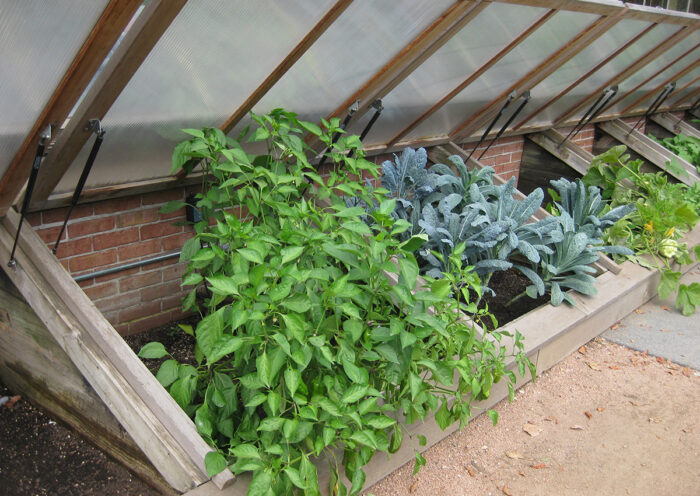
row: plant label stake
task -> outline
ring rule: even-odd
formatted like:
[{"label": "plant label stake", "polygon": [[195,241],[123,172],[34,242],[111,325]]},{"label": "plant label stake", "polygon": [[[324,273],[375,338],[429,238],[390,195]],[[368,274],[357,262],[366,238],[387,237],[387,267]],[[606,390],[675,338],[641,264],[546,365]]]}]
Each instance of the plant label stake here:
[{"label": "plant label stake", "polygon": [[481,144],[484,140],[495,124],[498,120],[503,114],[512,101],[516,98],[517,94],[515,90],[508,95],[508,96],[506,101],[500,110],[484,132],[480,139],[474,147],[468,156],[465,162],[466,163],[468,162],[472,155]]},{"label": "plant label stake", "polygon": [[618,90],[618,86],[616,84],[615,86],[606,88],[600,96],[586,112],[565,138],[559,143],[558,148],[571,137],[575,137],[581,129],[596,117],[605,107],[608,103],[616,94]]},{"label": "plant label stake", "polygon": [[483,156],[489,149],[498,139],[528,103],[531,97],[530,90],[528,90],[520,96],[524,99],[506,122],[501,128],[497,134],[489,143],[484,151],[480,155],[478,158],[480,160]]},{"label": "plant label stake", "polygon": [[[384,108],[381,99],[376,99],[370,106],[376,110],[372,117],[363,130],[360,136],[360,141],[364,140],[367,135],[381,114]],[[348,155],[349,158],[353,157],[354,153],[353,149]]]},{"label": "plant label stake", "polygon": [[664,87],[664,89],[657,97],[645,113],[638,120],[633,127],[633,128],[628,131],[627,136],[628,136],[634,131],[641,121],[657,111],[661,104],[662,104],[675,88],[676,84],[675,82],[671,82]]},{"label": "plant label stake", "polygon": [[16,269],[16,262],[14,257],[23,221],[30,204],[32,194],[42,159],[44,155],[45,148],[51,137],[51,124],[49,124],[46,129],[42,132],[33,163],[32,168],[26,190],[16,235],[8,264],[8,267]]},{"label": "plant label stake", "polygon": [[90,119],[84,130],[90,130],[97,135],[78,182],[72,198],[70,207],[67,213],[53,249],[52,251],[55,256],[62,236],[67,225],[68,221],[73,209],[76,205],[101,145],[106,132],[102,127],[99,119]]},{"label": "plant label stake", "polygon": [[[343,121],[340,126],[341,130],[345,130],[349,124],[354,114],[359,108],[359,100],[354,102],[352,106],[348,109],[348,113]],[[335,144],[341,133],[337,132],[332,135],[331,141],[331,145],[324,150],[323,155],[317,167],[323,166],[327,158],[326,154],[330,151],[333,144]]]}]

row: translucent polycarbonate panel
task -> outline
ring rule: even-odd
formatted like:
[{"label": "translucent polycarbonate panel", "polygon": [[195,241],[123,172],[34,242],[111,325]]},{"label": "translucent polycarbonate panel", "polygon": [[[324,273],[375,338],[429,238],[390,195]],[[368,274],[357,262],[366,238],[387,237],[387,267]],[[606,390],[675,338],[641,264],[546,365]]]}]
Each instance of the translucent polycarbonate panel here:
[{"label": "translucent polycarbonate panel", "polygon": [[438,111],[408,134],[407,138],[416,139],[442,135],[453,130],[471,116],[510,88],[520,79],[563,46],[596,19],[596,15],[574,12],[560,11],[507,55]]},{"label": "translucent polycarbonate panel", "polygon": [[3,1],[0,6],[0,175],[2,175],[39,116],[106,6],[108,0],[67,0],[56,2],[41,0],[23,0],[19,1]]},{"label": "translucent polycarbonate panel", "polygon": [[[589,95],[624,71],[628,67],[644,56],[681,28],[679,25],[659,24],[654,28],[631,45],[578,85],[575,94],[573,91],[564,96],[555,103],[550,110],[554,120],[558,120],[561,116],[584,100]],[[584,115],[589,106],[585,106],[572,115],[569,119],[577,119]],[[589,105],[596,101],[592,100]]]},{"label": "translucent polycarbonate panel", "polygon": [[418,36],[453,4],[453,0],[443,0],[426,2],[422,0],[404,0],[399,3],[388,0],[355,0],[334,24],[254,108],[255,112],[262,113],[281,106],[294,110],[305,120],[318,121],[332,112],[351,95],[358,90],[407,45]]},{"label": "translucent polycarbonate panel", "polygon": [[[173,146],[187,136],[179,129],[223,124],[243,101],[248,97],[312,28],[333,4],[334,0],[257,0],[198,0],[187,2],[110,109],[103,121],[107,134],[86,187],[136,181],[168,176]],[[56,188],[57,192],[70,191],[75,185],[89,151],[89,142]]]},{"label": "translucent polycarbonate panel", "polygon": [[[685,76],[679,79],[677,83],[678,92],[673,94],[669,99],[669,104],[674,105],[682,100],[684,96],[700,87],[700,80],[696,80],[700,74],[700,69],[695,69]],[[688,97],[689,103],[690,104],[694,103],[694,99]]]},{"label": "translucent polycarbonate panel", "polygon": [[[535,111],[551,99],[561,93],[612,53],[648,27],[652,23],[634,20],[623,20],[608,31],[539,84],[531,92],[531,99],[523,113],[521,119]],[[551,122],[557,117],[557,107],[553,104],[541,110],[524,125],[536,125]],[[576,97],[581,99],[587,96],[579,86],[574,88],[568,93],[569,98]]]},{"label": "translucent polycarbonate panel", "polygon": [[[488,61],[529,26],[547,10],[539,8],[498,3],[492,3],[465,27],[387,95],[383,99],[384,110],[379,120],[365,140],[366,145],[386,143],[394,137],[438,101],[464,81],[467,77]],[[365,125],[363,120],[349,130],[359,133]]]},{"label": "translucent polycarbonate panel", "polygon": [[[646,90],[641,89],[635,92],[626,98],[613,108],[605,113],[619,113],[637,101],[640,97],[646,97],[638,102],[628,111],[629,113],[640,110],[647,110],[662,92],[663,88],[656,90],[657,85]],[[700,75],[700,68],[696,67],[695,69],[690,71],[687,76],[678,80],[677,87],[681,87],[686,83],[693,80]],[[676,95],[665,100],[661,106],[665,107],[678,98]],[[675,69],[676,73],[684,67],[680,66],[674,66],[668,70]],[[683,94],[686,90],[682,90],[679,94]]]}]

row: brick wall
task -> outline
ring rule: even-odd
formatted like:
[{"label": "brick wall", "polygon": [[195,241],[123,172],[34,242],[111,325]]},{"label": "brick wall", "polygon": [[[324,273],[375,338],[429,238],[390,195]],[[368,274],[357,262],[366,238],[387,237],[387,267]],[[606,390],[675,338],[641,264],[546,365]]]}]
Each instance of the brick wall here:
[{"label": "brick wall", "polygon": [[[177,251],[192,234],[192,228],[172,225],[177,221],[184,220],[184,209],[168,214],[159,213],[160,207],[172,200],[184,200],[186,192],[183,188],[140,195],[77,206],[74,210],[56,255],[64,267],[74,276],[80,275]],[[119,332],[124,335],[143,331],[183,317],[180,300],[185,294],[180,287],[180,279],[185,267],[176,258],[80,282],[81,287]],[[32,214],[27,218],[41,238],[52,249],[68,208],[60,208]]]},{"label": "brick wall", "polygon": [[[570,141],[587,151],[592,153],[595,136],[595,124],[588,124],[581,129],[573,138],[569,138]],[[567,136],[573,128],[573,127],[559,128],[555,130],[564,136]]]},{"label": "brick wall", "polygon": [[[515,177],[517,182],[523,150],[524,140],[523,136],[513,136],[511,137],[501,138],[493,144],[479,161],[484,165],[493,167],[496,173],[507,181],[510,177]],[[473,157],[478,158],[488,145],[489,141],[486,141],[475,150]],[[468,152],[470,152],[475,144],[465,143],[460,146]]]}]

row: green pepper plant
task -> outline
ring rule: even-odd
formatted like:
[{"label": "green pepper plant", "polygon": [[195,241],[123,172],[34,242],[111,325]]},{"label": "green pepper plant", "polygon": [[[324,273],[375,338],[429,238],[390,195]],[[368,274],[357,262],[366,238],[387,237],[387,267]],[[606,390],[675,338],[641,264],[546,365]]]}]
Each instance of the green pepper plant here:
[{"label": "green pepper plant", "polygon": [[[454,258],[457,269],[440,280],[420,282],[414,252],[425,240],[423,236],[400,237],[411,225],[392,216],[396,204],[382,188],[369,189],[360,178],[379,175],[376,166],[364,158],[359,137],[344,135],[333,144],[333,134],[342,133],[337,118],[321,126],[299,120],[294,113],[278,109],[265,116],[252,115],[256,127],[233,140],[217,129],[185,130],[193,137],[175,147],[172,170],[191,171],[199,161],[204,172],[202,190],[193,206],[201,211],[203,220],[194,224],[196,235],[184,245],[182,259],[188,262],[182,285],[191,288],[183,307],[200,312],[201,319],[194,329],[183,327],[196,338],[196,366],[165,359],[156,377],[194,421],[200,434],[213,448],[204,461],[210,476],[228,468],[234,473],[253,472],[247,495],[321,494],[314,460],[325,458],[330,464],[330,495],[358,494],[366,481],[363,468],[378,451],[394,453],[410,433],[405,425],[434,415],[440,428],[470,419],[472,401],[488,397],[493,384],[505,377],[512,396],[516,375],[505,366],[511,358],[521,374],[535,369],[523,353],[522,336],[496,332],[483,336],[475,324],[462,318],[460,312],[471,308],[470,290],[481,292],[478,276]],[[322,177],[308,161],[313,153],[301,138],[306,131],[329,147],[330,170]],[[139,354],[146,358],[169,357],[161,343],[148,343]],[[268,153],[252,156],[241,147],[242,140],[265,143]],[[376,206],[369,224],[361,220],[368,212],[345,202],[351,197]],[[416,470],[426,461],[416,451]],[[351,484],[349,489],[341,482],[341,469]],[[174,201],[167,210],[183,207]],[[488,412],[495,423],[498,413]]]}]

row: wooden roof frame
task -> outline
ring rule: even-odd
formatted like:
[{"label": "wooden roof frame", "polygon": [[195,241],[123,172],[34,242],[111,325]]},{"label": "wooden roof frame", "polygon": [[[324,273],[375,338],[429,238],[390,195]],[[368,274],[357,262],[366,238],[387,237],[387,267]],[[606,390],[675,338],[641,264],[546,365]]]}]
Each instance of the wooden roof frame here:
[{"label": "wooden roof frame", "polygon": [[151,0],[143,10],[101,71],[67,125],[56,141],[51,152],[45,159],[34,191],[32,205],[36,208],[49,196],[93,133],[85,128],[87,121],[94,118],[102,119],[165,31],[185,4],[187,0]]},{"label": "wooden roof frame", "polygon": [[0,180],[0,218],[10,208],[23,188],[30,174],[35,151],[39,141],[39,133],[50,124],[60,124],[64,122],[75,103],[85,90],[104,59],[132,18],[141,4],[141,0],[110,0],[80,49],[52,94]]}]

